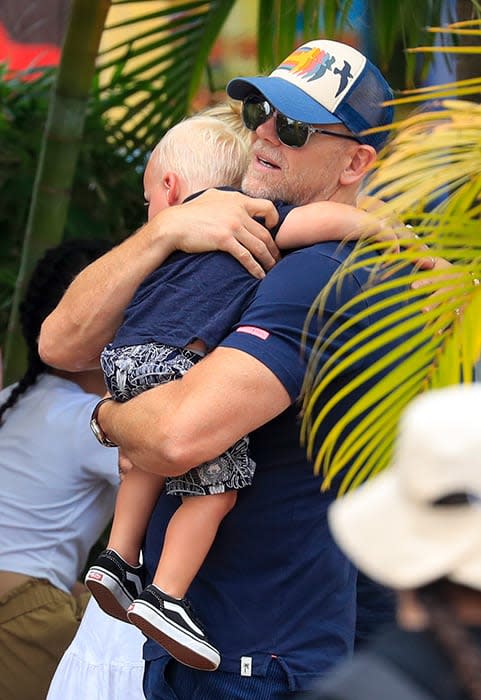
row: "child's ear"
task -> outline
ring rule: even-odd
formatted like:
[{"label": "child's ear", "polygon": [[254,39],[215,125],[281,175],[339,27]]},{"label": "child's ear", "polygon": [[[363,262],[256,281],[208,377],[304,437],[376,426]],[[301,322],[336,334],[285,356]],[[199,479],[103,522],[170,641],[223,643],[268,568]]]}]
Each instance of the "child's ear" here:
[{"label": "child's ear", "polygon": [[172,171],[168,171],[163,175],[162,182],[166,195],[168,206],[173,206],[180,203],[181,199],[181,190],[179,178],[177,174]]},{"label": "child's ear", "polygon": [[340,183],[343,185],[350,185],[358,183],[365,175],[376,159],[377,155],[375,150],[372,146],[365,144],[360,144],[353,153],[350,161],[341,174],[340,179]]}]

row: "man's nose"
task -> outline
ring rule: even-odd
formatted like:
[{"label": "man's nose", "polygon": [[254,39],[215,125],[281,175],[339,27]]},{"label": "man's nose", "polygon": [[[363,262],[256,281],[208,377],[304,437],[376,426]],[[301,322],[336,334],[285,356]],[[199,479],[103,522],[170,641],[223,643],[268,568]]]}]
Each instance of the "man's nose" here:
[{"label": "man's nose", "polygon": [[256,128],[256,134],[259,138],[270,142],[276,145],[280,145],[280,141],[277,135],[275,124],[275,114],[274,114],[260,125]]}]

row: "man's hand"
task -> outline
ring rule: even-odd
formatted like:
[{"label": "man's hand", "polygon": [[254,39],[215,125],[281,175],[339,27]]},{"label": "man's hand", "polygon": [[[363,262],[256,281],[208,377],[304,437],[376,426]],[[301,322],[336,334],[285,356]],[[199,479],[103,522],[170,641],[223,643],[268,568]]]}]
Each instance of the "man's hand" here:
[{"label": "man's hand", "polygon": [[42,325],[39,341],[39,353],[46,364],[68,371],[80,371],[98,367],[101,350],[114,336],[123,319],[124,313],[136,290],[143,280],[177,250],[189,253],[199,253],[220,250],[232,255],[255,277],[262,278],[279,258],[279,252],[268,230],[251,217],[262,216],[269,227],[277,223],[277,212],[270,200],[254,199],[236,192],[209,190],[187,203],[162,210],[136,233],[83,270],[73,281],[59,304]]},{"label": "man's hand", "polygon": [[161,212],[146,225],[151,229],[153,237],[159,235],[169,240],[171,248],[189,253],[199,253],[220,250],[233,256],[255,277],[262,278],[265,274],[280,258],[279,251],[268,230],[251,217],[262,217],[269,228],[273,227],[278,221],[278,213],[270,200],[252,198],[241,193],[211,189],[186,203]]},{"label": "man's hand", "polygon": [[[445,304],[447,294],[451,299],[455,299],[459,296],[460,290],[466,283],[468,287],[475,282],[468,272],[460,269],[453,265],[443,258],[433,256],[427,259],[422,259],[423,264],[418,266],[426,272],[422,279],[414,281],[411,286],[415,289],[421,289],[436,283],[442,283],[442,287],[438,290],[431,293],[427,298],[427,304],[423,309],[424,313],[433,310],[436,306]],[[463,305],[460,300],[459,305],[454,311],[457,316],[461,315],[463,309]],[[447,324],[452,320],[449,314]]]}]

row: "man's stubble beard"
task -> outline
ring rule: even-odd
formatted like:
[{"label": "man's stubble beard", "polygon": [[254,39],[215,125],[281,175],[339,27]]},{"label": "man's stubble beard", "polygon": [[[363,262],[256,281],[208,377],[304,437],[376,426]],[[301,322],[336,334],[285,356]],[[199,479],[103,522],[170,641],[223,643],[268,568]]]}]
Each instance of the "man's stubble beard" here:
[{"label": "man's stubble beard", "polygon": [[254,172],[251,178],[249,166],[242,182],[242,191],[253,197],[264,198],[273,201],[279,200],[291,205],[300,206],[315,201],[321,201],[329,198],[330,194],[316,191],[306,177],[306,173],[302,173],[294,174],[290,173],[286,176],[276,179],[275,174],[278,171],[273,171],[274,177],[270,178],[267,173],[265,178],[261,178],[258,172]]}]

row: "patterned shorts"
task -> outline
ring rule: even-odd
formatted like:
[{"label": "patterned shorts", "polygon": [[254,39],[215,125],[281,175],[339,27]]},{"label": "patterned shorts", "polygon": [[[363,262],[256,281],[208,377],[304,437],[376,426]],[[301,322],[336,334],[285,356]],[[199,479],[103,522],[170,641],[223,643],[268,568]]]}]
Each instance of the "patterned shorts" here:
[{"label": "patterned shorts", "polygon": [[[101,364],[108,389],[117,401],[124,402],[153,387],[180,378],[197,362],[201,359],[202,355],[194,351],[165,345],[160,343],[149,343],[115,348],[109,345],[101,353]],[[211,495],[239,489],[251,485],[256,463],[248,455],[249,438],[244,436],[218,458],[202,464],[177,477],[168,477],[165,484],[166,492],[172,495]]]}]

